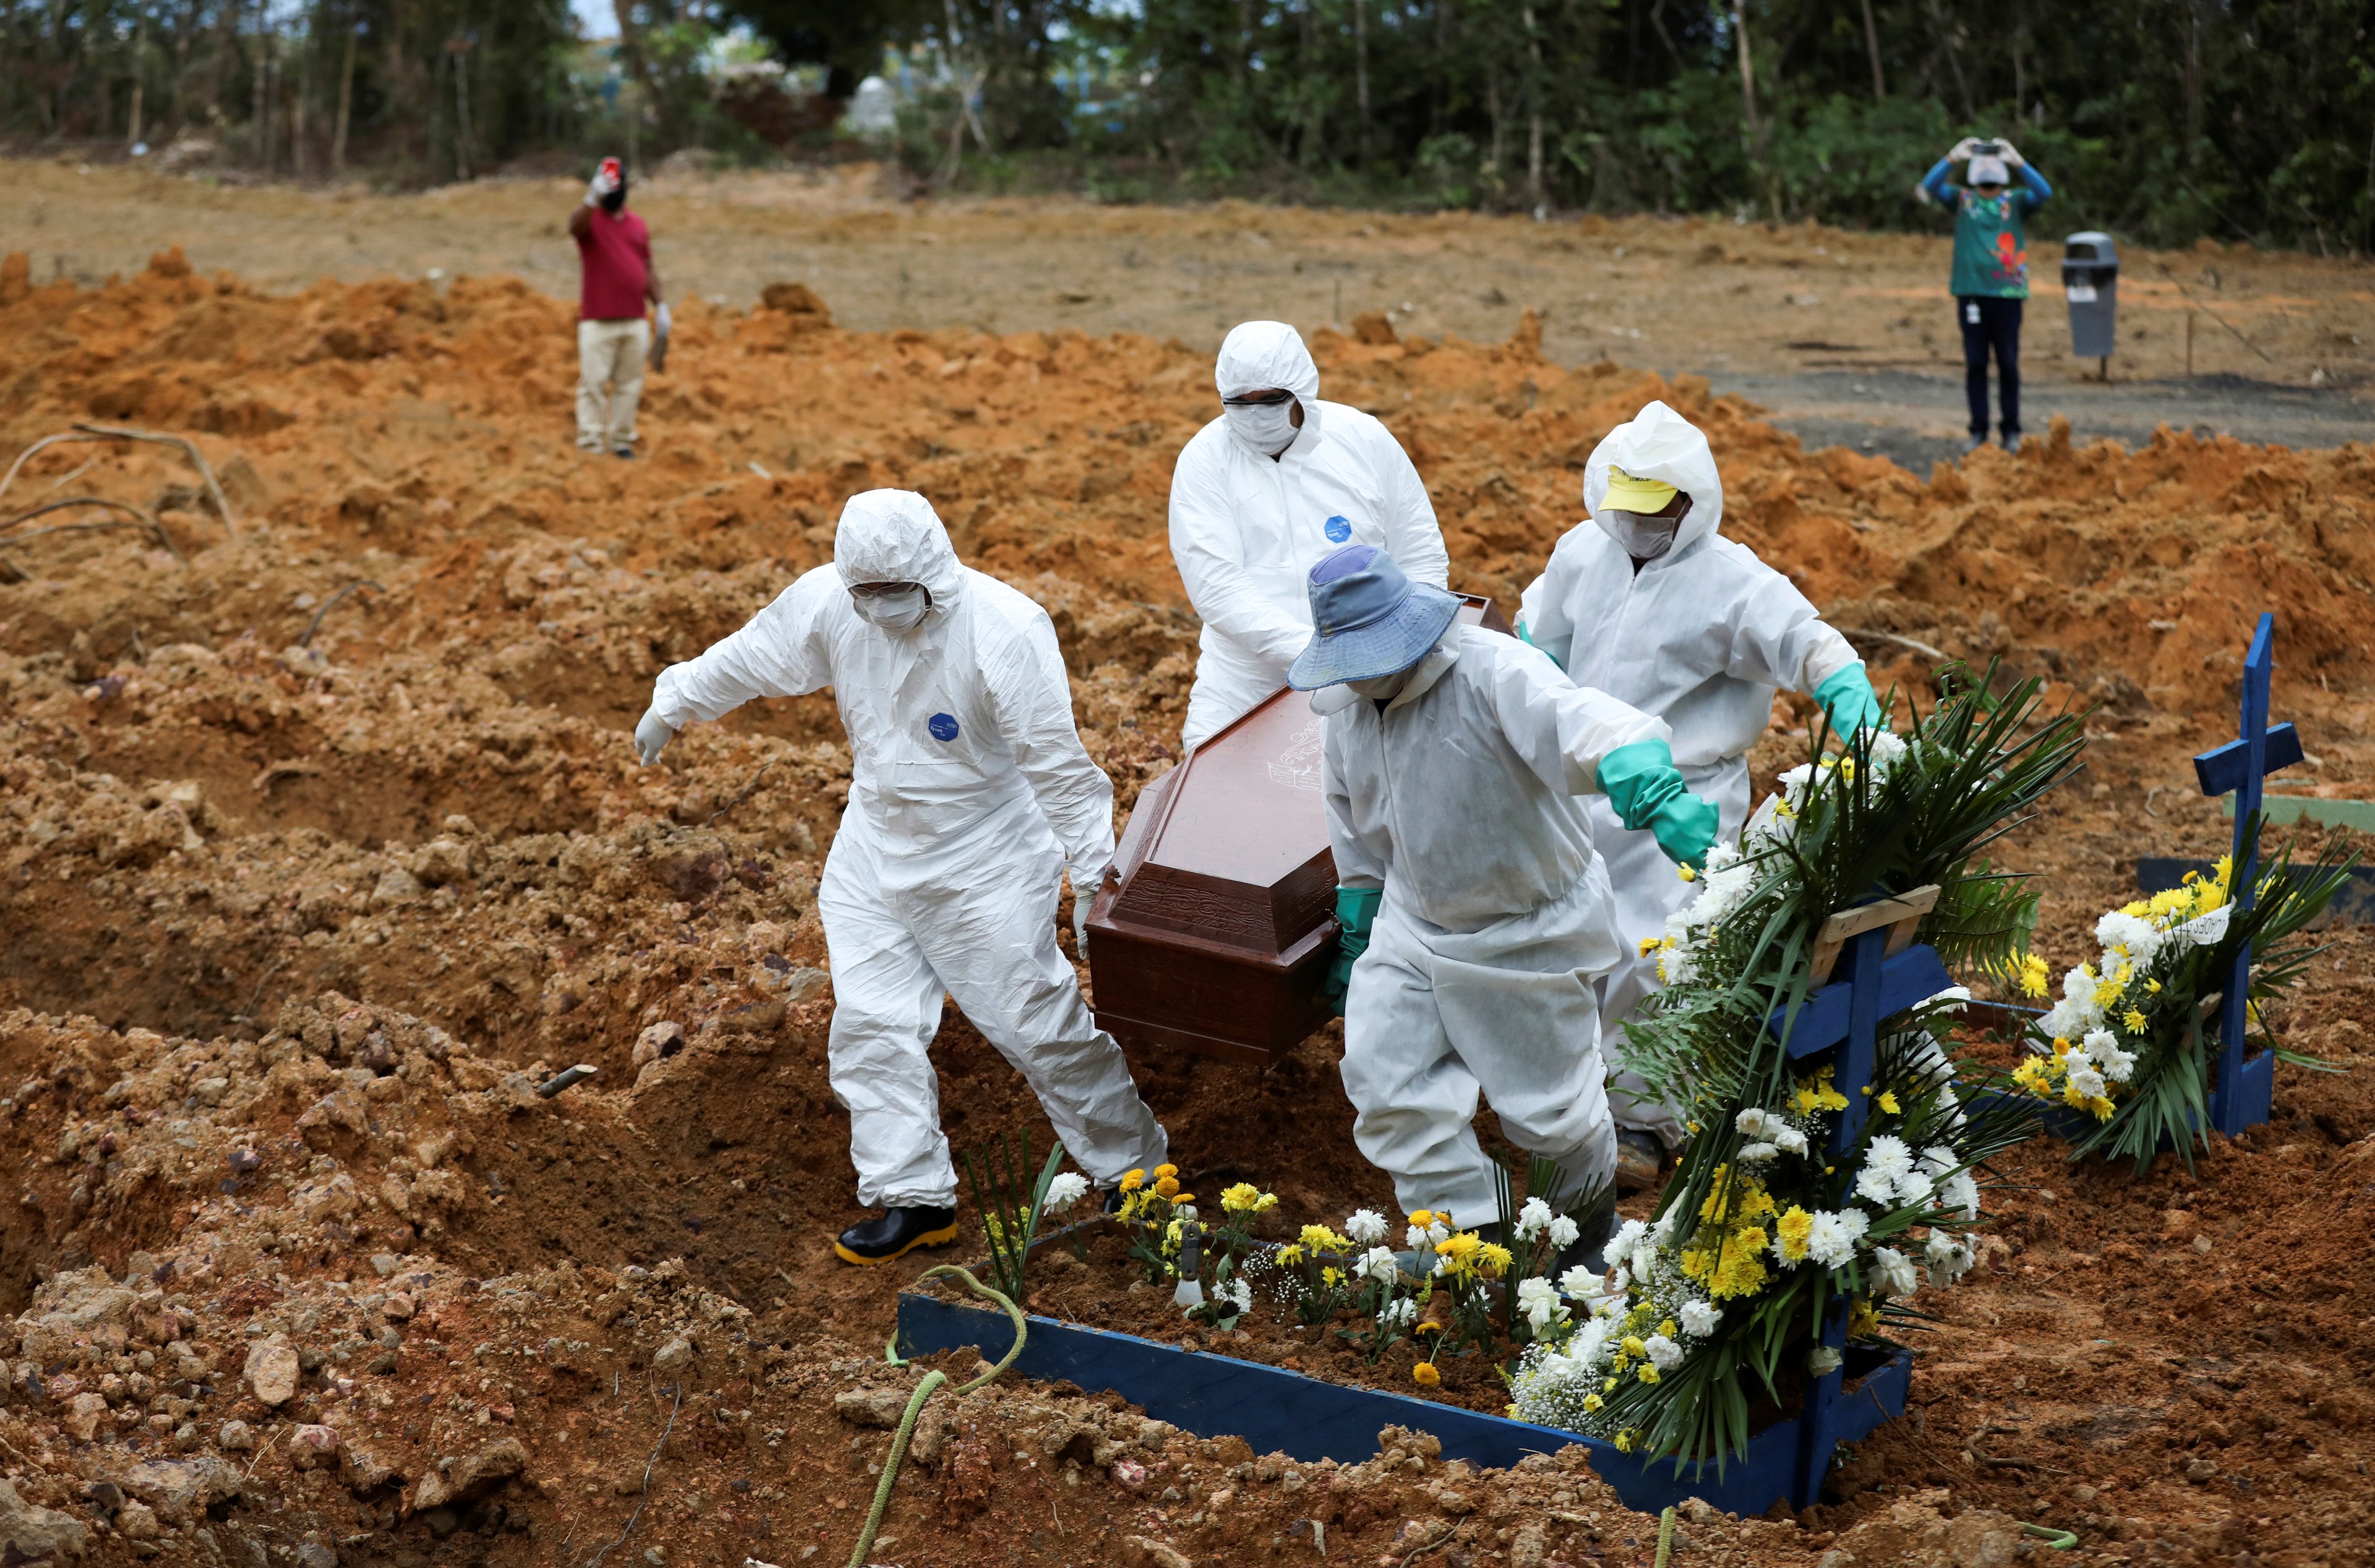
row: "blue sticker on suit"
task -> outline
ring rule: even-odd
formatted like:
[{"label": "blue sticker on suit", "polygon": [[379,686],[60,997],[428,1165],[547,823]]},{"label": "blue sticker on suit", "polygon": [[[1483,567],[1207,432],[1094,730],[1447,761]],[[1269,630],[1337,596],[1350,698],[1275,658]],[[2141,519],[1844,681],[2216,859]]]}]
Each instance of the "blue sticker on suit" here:
[{"label": "blue sticker on suit", "polygon": [[960,734],[960,725],[953,716],[946,713],[940,713],[931,715],[928,722],[928,729],[933,737],[943,742],[954,741]]},{"label": "blue sticker on suit", "polygon": [[1328,518],[1324,525],[1324,531],[1328,539],[1339,545],[1350,540],[1353,532],[1352,525],[1347,518],[1341,515],[1334,515]]}]

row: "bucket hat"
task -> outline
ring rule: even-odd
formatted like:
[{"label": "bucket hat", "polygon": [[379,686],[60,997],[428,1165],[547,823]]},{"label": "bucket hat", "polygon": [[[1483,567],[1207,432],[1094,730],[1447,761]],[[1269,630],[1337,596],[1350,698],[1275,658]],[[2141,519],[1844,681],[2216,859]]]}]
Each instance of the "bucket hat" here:
[{"label": "bucket hat", "polygon": [[1312,568],[1307,584],[1316,636],[1289,666],[1288,682],[1295,690],[1309,690],[1341,682],[1378,678],[1412,666],[1439,642],[1457,616],[1461,600],[1442,589],[1411,582],[1388,554],[1374,546],[1352,543],[1329,554]]}]

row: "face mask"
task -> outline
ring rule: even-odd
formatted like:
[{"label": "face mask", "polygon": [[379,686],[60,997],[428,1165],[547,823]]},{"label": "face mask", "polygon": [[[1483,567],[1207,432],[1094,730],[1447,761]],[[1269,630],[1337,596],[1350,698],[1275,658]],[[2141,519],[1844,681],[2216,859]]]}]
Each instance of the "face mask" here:
[{"label": "face mask", "polygon": [[1347,681],[1348,688],[1363,698],[1378,701],[1388,701],[1405,688],[1415,666],[1388,675],[1370,679]]},{"label": "face mask", "polygon": [[852,603],[857,614],[871,624],[895,633],[910,631],[921,623],[929,606],[928,595],[924,588],[918,584],[893,594],[875,595],[852,595]]},{"label": "face mask", "polygon": [[1593,521],[1606,535],[1637,560],[1648,560],[1663,556],[1672,548],[1681,519],[1647,516],[1635,513],[1602,509],[1593,513]]},{"label": "face mask", "polygon": [[1294,400],[1283,403],[1265,405],[1224,405],[1223,413],[1232,433],[1246,445],[1264,456],[1276,456],[1293,442],[1298,432],[1292,420]]}]

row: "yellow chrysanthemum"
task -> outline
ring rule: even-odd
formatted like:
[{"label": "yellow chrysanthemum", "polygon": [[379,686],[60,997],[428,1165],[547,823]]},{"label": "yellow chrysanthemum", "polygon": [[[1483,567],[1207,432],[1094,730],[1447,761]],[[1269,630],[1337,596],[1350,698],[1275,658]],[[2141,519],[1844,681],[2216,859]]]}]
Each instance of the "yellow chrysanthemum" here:
[{"label": "yellow chrysanthemum", "polygon": [[1321,1271],[1322,1283],[1331,1288],[1339,1284],[1343,1277],[1341,1270],[1333,1267],[1324,1267]]},{"label": "yellow chrysanthemum", "polygon": [[1637,945],[1638,956],[1645,958],[1663,948],[1663,938],[1658,937],[1643,937]]},{"label": "yellow chrysanthemum", "polygon": [[1179,1184],[1174,1175],[1160,1175],[1154,1185],[1154,1191],[1156,1195],[1163,1197],[1176,1200],[1180,1190]]},{"label": "yellow chrysanthemum", "polygon": [[1857,1300],[1850,1310],[1847,1328],[1848,1337],[1851,1338],[1868,1338],[1877,1332],[1879,1325],[1879,1313],[1876,1302],[1870,1298]]},{"label": "yellow chrysanthemum", "polygon": [[1793,1264],[1803,1261],[1807,1255],[1813,1215],[1801,1207],[1793,1206],[1780,1217],[1776,1228],[1776,1245],[1784,1260]]},{"label": "yellow chrysanthemum", "polygon": [[1440,1373],[1433,1362],[1422,1362],[1415,1364],[1412,1369],[1413,1381],[1422,1386],[1432,1387],[1438,1385],[1440,1382]]},{"label": "yellow chrysanthemum", "polygon": [[1660,1374],[1654,1363],[1645,1362],[1637,1369],[1637,1375],[1639,1382],[1648,1385],[1656,1385],[1660,1380]]},{"label": "yellow chrysanthemum", "polygon": [[1158,1179],[1175,1177],[1178,1174],[1176,1165],[1165,1163],[1154,1167],[1153,1175]]},{"label": "yellow chrysanthemum", "polygon": [[2049,969],[2044,960],[2034,953],[2025,957],[2018,977],[2019,987],[2024,994],[2033,998],[2041,998],[2049,993]]},{"label": "yellow chrysanthemum", "polygon": [[1614,1439],[1614,1444],[1620,1453],[1630,1453],[1635,1445],[1635,1435],[1631,1430],[1627,1429],[1617,1433]]},{"label": "yellow chrysanthemum", "polygon": [[1306,1256],[1305,1248],[1294,1244],[1289,1244],[1279,1248],[1274,1260],[1281,1267],[1293,1267],[1298,1266]]},{"label": "yellow chrysanthemum", "polygon": [[1878,1096],[1877,1102],[1880,1109],[1890,1114],[1902,1114],[1901,1107],[1892,1091],[1884,1091]]},{"label": "yellow chrysanthemum", "polygon": [[1305,1224],[1298,1236],[1302,1245],[1314,1251],[1341,1251],[1350,1247],[1352,1244],[1349,1239],[1335,1232],[1327,1226],[1320,1224]]},{"label": "yellow chrysanthemum", "polygon": [[1514,1261],[1514,1255],[1510,1250],[1497,1244],[1485,1243],[1479,1249],[1480,1269],[1491,1278],[1502,1277]]},{"label": "yellow chrysanthemum", "polygon": [[1135,1193],[1145,1184],[1146,1173],[1142,1169],[1133,1168],[1124,1173],[1118,1185],[1121,1191],[1126,1194]]},{"label": "yellow chrysanthemum", "polygon": [[2133,1033],[2143,1033],[2146,1027],[2146,1017],[2140,1009],[2131,1008],[2125,1014],[2122,1020],[2128,1031]]},{"label": "yellow chrysanthemum", "polygon": [[1432,1210],[1421,1209],[1411,1213],[1408,1218],[1410,1226],[1423,1230],[1435,1223],[1436,1217]]},{"label": "yellow chrysanthemum", "polygon": [[1587,1412],[1596,1412],[1604,1408],[1604,1401],[1601,1395],[1595,1393],[1587,1395],[1582,1402],[1583,1408]]},{"label": "yellow chrysanthemum", "polygon": [[1647,1352],[1645,1342],[1639,1337],[1628,1336],[1622,1340],[1622,1348],[1626,1355],[1637,1358],[1646,1356]]}]

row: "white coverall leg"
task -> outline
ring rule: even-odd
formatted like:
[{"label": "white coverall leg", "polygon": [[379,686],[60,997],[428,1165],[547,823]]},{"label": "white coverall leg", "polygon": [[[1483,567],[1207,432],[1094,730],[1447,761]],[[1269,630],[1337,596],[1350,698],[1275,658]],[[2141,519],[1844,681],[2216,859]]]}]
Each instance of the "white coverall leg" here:
[{"label": "white coverall leg", "polygon": [[[1679,1110],[1652,1096],[1644,1079],[1621,1066],[1618,1054],[1624,1043],[1624,1021],[1643,998],[1659,989],[1655,956],[1642,956],[1639,944],[1645,939],[1663,937],[1668,918],[1697,896],[1699,884],[1684,880],[1649,831],[1626,830],[1603,796],[1586,798],[1594,845],[1606,867],[1613,891],[1621,951],[1617,965],[1598,981],[1600,1032],[1609,1067],[1609,1103],[1616,1126],[1653,1134],[1670,1149],[1680,1147],[1686,1130]],[[1748,811],[1749,774],[1744,758],[1730,758],[1708,766],[1682,770],[1690,791],[1714,801],[1719,809],[1719,841],[1737,843]]]},{"label": "white coverall leg", "polygon": [[1471,933],[1447,932],[1400,909],[1389,893],[1377,914],[1367,949],[1354,963],[1348,986],[1342,1080],[1356,1113],[1354,1138],[1364,1156],[1393,1176],[1402,1209],[1447,1209],[1460,1229],[1493,1221],[1499,1212],[1492,1165],[1471,1126],[1481,1088],[1512,1144],[1554,1161],[1586,1189],[1608,1183],[1614,1170],[1615,1144],[1604,1085],[1595,982],[1609,961],[1607,884],[1596,868],[1554,903]]},{"label": "white coverall leg", "polygon": [[[1139,1095],[1118,1044],[1096,1026],[1057,941],[1055,914],[1065,857],[1043,825],[1035,824],[1040,841],[1003,856],[1009,871],[990,883],[949,878],[939,862],[966,857],[963,843],[902,864],[885,860],[853,813],[834,839],[818,896],[831,956],[836,1005],[829,1035],[829,1071],[835,1098],[850,1114],[860,1204],[872,1207],[952,1206],[958,1178],[939,1123],[937,1077],[928,1055],[940,1020],[943,991],[1030,1085],[1069,1155],[1103,1187],[1133,1167],[1151,1169],[1166,1159],[1166,1137]],[[993,824],[1001,834],[1013,831],[1009,819]]]}]

